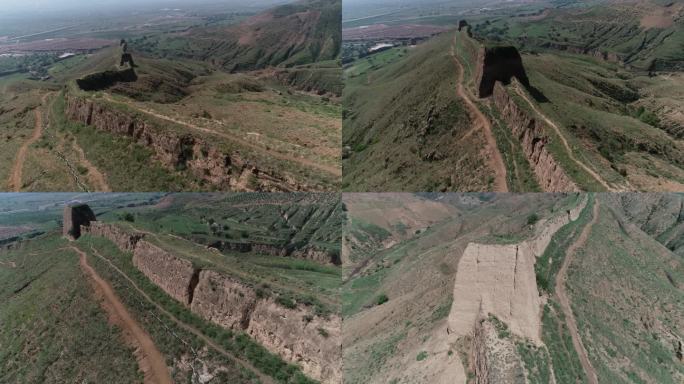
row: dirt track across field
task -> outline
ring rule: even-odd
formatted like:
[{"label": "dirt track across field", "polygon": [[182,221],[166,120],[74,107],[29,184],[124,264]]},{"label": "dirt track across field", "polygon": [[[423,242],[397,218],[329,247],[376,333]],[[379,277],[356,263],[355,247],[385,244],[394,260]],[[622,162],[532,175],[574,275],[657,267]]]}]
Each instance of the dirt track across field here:
[{"label": "dirt track across field", "polygon": [[[16,155],[8,183],[8,190],[15,192],[20,192],[22,185],[22,179],[23,167],[29,147],[36,142],[42,137],[43,129],[43,121],[41,111],[41,106],[34,108],[35,120],[35,125],[32,136],[27,141],[23,143]],[[49,94],[49,93],[44,95],[41,100],[44,105]]]},{"label": "dirt track across field", "polygon": [[147,384],[172,384],[173,382],[165,362],[165,358],[157,348],[150,336],[135,320],[118,297],[108,282],[101,278],[94,268],[89,265],[87,259],[87,254],[73,245],[72,249],[80,255],[80,264],[82,269],[91,279],[96,290],[103,298],[102,304],[105,309],[114,323],[121,328],[127,340],[136,346],[136,356],[141,370],[145,377],[144,382]]},{"label": "dirt track across field", "polygon": [[193,334],[201,339],[209,346],[225,357],[232,361],[246,370],[250,371],[258,377],[261,383],[268,384],[275,384],[274,380],[269,376],[262,373],[248,361],[238,357],[229,352],[205,335],[198,329],[183,322],[156,302],[145,292],[123,271],[117,267],[108,259],[99,253],[96,249],[91,247],[93,254],[105,262],[126,280],[131,284],[132,288],[140,294],[145,300],[151,304],[160,312],[167,316],[181,328]]}]

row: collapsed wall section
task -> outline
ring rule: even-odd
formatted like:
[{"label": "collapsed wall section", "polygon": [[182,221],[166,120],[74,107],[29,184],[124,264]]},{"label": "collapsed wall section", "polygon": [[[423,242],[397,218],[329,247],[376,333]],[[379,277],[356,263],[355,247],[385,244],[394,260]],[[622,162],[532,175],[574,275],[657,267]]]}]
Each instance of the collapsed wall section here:
[{"label": "collapsed wall section", "polygon": [[561,166],[553,157],[548,148],[549,138],[545,131],[543,123],[541,122],[529,112],[518,106],[501,82],[496,82],[493,93],[493,101],[501,116],[520,143],[525,156],[531,167],[542,190],[548,192],[559,192],[578,191],[579,189]]}]

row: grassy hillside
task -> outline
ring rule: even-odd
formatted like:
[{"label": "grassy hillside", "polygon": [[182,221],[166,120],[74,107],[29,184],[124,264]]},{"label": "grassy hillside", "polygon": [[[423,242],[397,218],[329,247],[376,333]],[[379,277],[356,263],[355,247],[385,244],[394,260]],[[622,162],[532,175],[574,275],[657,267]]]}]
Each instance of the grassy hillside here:
[{"label": "grassy hillside", "polygon": [[269,66],[289,67],[334,59],[338,58],[341,39],[341,0],[303,0],[271,9],[255,16],[235,26],[212,28],[201,28],[193,29],[187,34],[135,39],[130,42],[133,49],[150,52],[163,57],[179,57],[192,58],[210,62],[230,71],[241,71],[265,68]]},{"label": "grassy hillside", "polygon": [[588,2],[584,4],[577,2],[576,6],[551,8],[539,11],[534,16],[500,17],[481,22],[475,25],[474,31],[477,36],[493,40],[513,42],[528,50],[565,50],[573,52],[580,51],[622,62],[641,70],[682,70],[684,59],[683,48],[684,34],[684,15],[681,3],[670,1],[643,1],[639,2]]},{"label": "grassy hillside", "polygon": [[479,134],[470,132],[472,122],[461,99],[456,94],[457,71],[450,53],[454,35],[446,33],[412,49],[396,48],[359,60],[345,70],[345,84],[343,126],[343,143],[345,149],[343,189],[349,191],[394,190],[398,191],[479,190],[486,188],[490,173],[481,151],[485,141]]},{"label": "grassy hillside", "polygon": [[24,243],[20,249],[0,252],[0,346],[0,381],[16,383],[112,382],[143,383],[143,374],[139,372],[133,349],[125,343],[121,331],[109,321],[107,315],[100,307],[98,298],[94,294],[91,286],[80,270],[77,256],[73,251],[66,249],[67,243],[56,234],[49,234]]}]

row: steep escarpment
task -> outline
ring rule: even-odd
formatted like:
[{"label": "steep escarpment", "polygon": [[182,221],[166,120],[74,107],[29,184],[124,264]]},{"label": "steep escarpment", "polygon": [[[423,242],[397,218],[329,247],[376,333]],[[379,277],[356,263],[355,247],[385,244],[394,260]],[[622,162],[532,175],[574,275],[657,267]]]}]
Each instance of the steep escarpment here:
[{"label": "steep escarpment", "polygon": [[209,142],[189,134],[176,133],[141,118],[132,113],[115,109],[105,103],[74,95],[68,97],[65,113],[69,120],[92,126],[99,130],[132,138],[138,143],[151,149],[162,164],[170,169],[185,169],[197,178],[206,182],[217,188],[239,191],[292,191],[311,187],[298,183],[288,175],[277,175],[273,172],[256,166],[237,152],[228,153]]},{"label": "steep escarpment", "polygon": [[215,271],[204,270],[199,273],[199,280],[192,299],[191,310],[202,317],[226,328],[244,331],[261,344],[287,361],[300,365],[307,375],[325,383],[337,383],[341,377],[340,356],[341,351],[340,336],[341,319],[333,315],[326,317],[315,314],[312,308],[300,304],[289,307],[284,307],[266,293],[243,282]]},{"label": "steep escarpment", "polygon": [[123,251],[132,252],[133,264],[156,285],[172,297],[189,307],[191,311],[205,319],[225,328],[245,332],[270,351],[280,356],[283,360],[299,365],[305,374],[324,383],[337,383],[341,378],[341,319],[335,315],[320,315],[313,306],[298,303],[293,300],[287,300],[287,305],[281,303],[278,294],[215,270],[198,268],[189,261],[144,239],[144,234],[130,233],[114,225],[98,224],[88,229],[88,233],[107,238],[112,241]]},{"label": "steep escarpment", "polygon": [[502,83],[497,81],[493,91],[493,100],[503,119],[522,146],[523,152],[533,171],[539,184],[543,190],[548,192],[567,191],[577,191],[578,188],[562,167],[554,158],[548,149],[549,137],[545,132],[544,124],[530,112],[520,107],[510,95]]},{"label": "steep escarpment", "polygon": [[81,236],[82,226],[86,227],[96,220],[95,215],[88,205],[84,204],[75,204],[73,205],[68,205],[64,208],[63,215],[63,236],[64,236],[73,240],[77,239]]},{"label": "steep escarpment", "polygon": [[478,94],[480,98],[488,97],[494,92],[495,84],[502,81],[505,84],[509,84],[512,78],[516,78],[521,83],[526,86],[529,86],[529,81],[525,70],[523,66],[522,59],[517,49],[511,46],[489,47],[482,46],[478,52],[475,78],[478,90]]}]

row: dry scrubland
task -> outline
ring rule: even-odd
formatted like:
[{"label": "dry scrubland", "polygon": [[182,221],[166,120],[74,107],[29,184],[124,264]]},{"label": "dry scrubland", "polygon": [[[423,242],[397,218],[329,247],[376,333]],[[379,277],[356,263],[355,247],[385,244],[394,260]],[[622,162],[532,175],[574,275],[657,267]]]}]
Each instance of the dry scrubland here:
[{"label": "dry scrubland", "polygon": [[389,383],[505,382],[509,383],[628,382],[678,383],[684,376],[681,366],[683,321],[681,285],[684,270],[681,262],[682,196],[674,194],[546,194],[542,195],[448,194],[357,194],[343,197],[349,219],[343,240],[344,280],[342,292],[344,376],[347,383]]}]

